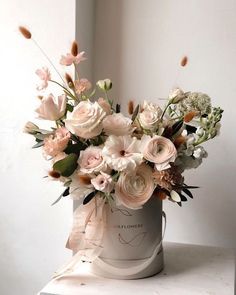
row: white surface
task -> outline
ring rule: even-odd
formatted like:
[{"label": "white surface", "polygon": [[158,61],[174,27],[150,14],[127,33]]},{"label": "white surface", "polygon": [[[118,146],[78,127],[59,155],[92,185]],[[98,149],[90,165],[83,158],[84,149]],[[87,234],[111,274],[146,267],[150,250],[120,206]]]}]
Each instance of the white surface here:
[{"label": "white surface", "polygon": [[[22,133],[23,126],[27,120],[34,120],[34,110],[39,103],[37,98],[36,85],[39,81],[34,71],[39,67],[49,65],[45,59],[34,45],[19,34],[17,29],[20,24],[30,27],[34,37],[58,66],[60,55],[68,51],[71,43],[74,39],[75,29],[75,1],[53,0],[49,1],[45,0],[38,1],[26,0],[17,1],[11,0],[0,0],[0,51],[1,61],[0,122],[0,151],[1,155],[0,176],[0,230],[1,234],[0,243],[0,295],[11,295],[15,294],[26,295],[33,295],[50,276],[59,264],[63,263],[71,255],[70,251],[66,251],[64,247],[70,228],[72,204],[69,200],[64,200],[54,208],[50,206],[64,189],[60,184],[50,182],[42,177],[47,174],[47,167],[40,151],[30,150],[34,142],[32,137]],[[52,72],[54,77],[56,72]]]},{"label": "white surface", "polygon": [[[207,93],[212,97],[213,104],[221,106],[224,110],[221,136],[205,146],[210,155],[198,169],[185,174],[186,183],[202,187],[194,191],[195,199],[188,202],[181,208],[169,202],[163,202],[168,217],[167,240],[197,244],[212,245],[227,247],[236,247],[236,209],[235,188],[236,176],[235,172],[236,164],[235,150],[236,146],[235,126],[236,106],[236,14],[236,0],[230,0],[144,0],[98,0],[96,4],[95,42],[96,54],[94,73],[95,80],[105,77],[112,77],[114,84],[113,95],[122,105],[122,110],[126,111],[127,101],[132,98],[137,101],[146,99],[158,102],[158,98],[165,98],[173,86],[181,86],[184,90],[201,91]],[[181,70],[178,63],[185,54],[189,57],[189,63],[187,67]]]},{"label": "white surface", "polygon": [[88,265],[82,264],[83,269],[79,273],[63,277],[60,279],[50,283],[40,292],[40,295],[52,294],[55,295],[75,295],[79,294],[88,295],[96,294],[106,295],[110,294],[117,295],[123,294],[150,295],[171,295],[175,294],[188,295],[233,295],[234,285],[234,256],[232,251],[226,249],[220,248],[201,246],[172,243],[164,243],[165,269],[159,274],[151,278],[136,280],[113,280],[97,277],[89,274]]}]

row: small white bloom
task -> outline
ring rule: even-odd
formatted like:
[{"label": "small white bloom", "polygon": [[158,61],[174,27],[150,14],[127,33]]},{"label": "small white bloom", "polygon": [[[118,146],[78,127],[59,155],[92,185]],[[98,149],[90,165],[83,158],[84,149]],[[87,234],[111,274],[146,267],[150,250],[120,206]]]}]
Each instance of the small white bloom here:
[{"label": "small white bloom", "polygon": [[143,157],[140,151],[139,145],[140,143],[137,138],[126,135],[127,136],[118,136],[110,135],[106,141],[103,149],[102,154],[107,164],[113,169],[118,171],[131,170],[135,170],[136,166],[141,164]]},{"label": "small white bloom", "polygon": [[207,153],[203,147],[201,146],[199,146],[195,148],[193,155],[196,159],[200,159],[205,158],[207,157]]}]

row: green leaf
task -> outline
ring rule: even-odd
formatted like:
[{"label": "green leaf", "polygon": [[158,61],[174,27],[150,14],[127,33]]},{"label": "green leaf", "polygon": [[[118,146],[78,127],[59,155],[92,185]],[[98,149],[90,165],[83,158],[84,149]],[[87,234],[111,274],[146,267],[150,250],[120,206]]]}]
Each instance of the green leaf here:
[{"label": "green leaf", "polygon": [[139,104],[138,104],[135,109],[132,116],[132,120],[133,122],[136,118],[139,112],[140,106]]},{"label": "green leaf", "polygon": [[120,104],[116,104],[116,113],[120,113],[121,108]]},{"label": "green leaf", "polygon": [[62,176],[67,177],[68,177],[73,174],[78,165],[77,161],[78,159],[78,155],[73,153],[71,154],[70,154],[63,159],[56,162],[53,166],[53,170],[54,170],[60,173]]},{"label": "green leaf", "polygon": [[172,129],[172,135],[176,134],[181,128],[183,125],[183,120],[181,120],[173,124]]},{"label": "green leaf", "polygon": [[38,141],[34,146],[33,144],[32,148],[38,148],[44,145],[44,141]]},{"label": "green leaf", "polygon": [[83,205],[85,205],[91,201],[95,196],[97,192],[96,190],[92,192],[85,197],[83,201]]},{"label": "green leaf", "polygon": [[78,155],[79,156],[81,150],[83,150],[88,146],[86,145],[81,142],[79,143],[73,144],[69,144],[65,150],[63,151],[67,154],[69,154],[73,153]]},{"label": "green leaf", "polygon": [[66,106],[66,110],[70,112],[72,112],[74,108],[73,105],[67,103]]},{"label": "green leaf", "polygon": [[52,206],[59,202],[61,198],[69,195],[69,187],[67,187],[64,191],[51,205]]},{"label": "green leaf", "polygon": [[191,192],[191,190],[190,192],[187,188],[183,188],[182,191],[191,198],[193,198],[193,196]]}]

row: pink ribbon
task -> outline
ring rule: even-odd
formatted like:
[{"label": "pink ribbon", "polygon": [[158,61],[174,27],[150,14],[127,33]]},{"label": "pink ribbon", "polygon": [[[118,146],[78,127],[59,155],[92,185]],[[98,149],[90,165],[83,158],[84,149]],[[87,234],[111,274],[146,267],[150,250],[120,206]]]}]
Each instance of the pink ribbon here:
[{"label": "pink ribbon", "polygon": [[72,250],[75,254],[69,262],[57,271],[53,277],[54,278],[67,274],[73,271],[80,262],[86,261],[91,262],[95,260],[101,253],[103,249],[102,244],[106,220],[105,207],[105,200],[98,195],[96,195],[89,203],[85,205],[81,205],[75,210],[73,218],[73,223],[72,230],[69,236],[66,246],[67,248]]}]

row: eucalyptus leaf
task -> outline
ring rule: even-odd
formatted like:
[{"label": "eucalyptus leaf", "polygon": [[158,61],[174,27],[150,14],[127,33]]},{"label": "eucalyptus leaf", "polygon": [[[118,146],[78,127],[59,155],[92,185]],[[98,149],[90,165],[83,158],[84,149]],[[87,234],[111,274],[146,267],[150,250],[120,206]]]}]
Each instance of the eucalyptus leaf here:
[{"label": "eucalyptus leaf", "polygon": [[85,205],[91,201],[95,196],[97,192],[96,190],[92,192],[85,197],[83,201],[83,205]]},{"label": "eucalyptus leaf", "polygon": [[181,190],[191,198],[193,198],[193,196],[191,192],[191,191],[186,188],[184,188]]},{"label": "eucalyptus leaf", "polygon": [[116,113],[120,113],[121,108],[120,104],[116,104]]},{"label": "eucalyptus leaf", "polygon": [[172,129],[172,135],[176,134],[181,128],[183,125],[183,120],[181,120],[173,124]]},{"label": "eucalyptus leaf", "polygon": [[67,187],[63,192],[51,205],[52,206],[59,202],[61,198],[69,195],[69,187]]},{"label": "eucalyptus leaf", "polygon": [[132,120],[133,122],[136,118],[138,114],[140,109],[140,105],[138,104],[135,109],[132,116]]},{"label": "eucalyptus leaf", "polygon": [[34,146],[33,144],[32,148],[38,148],[44,145],[44,141],[38,141]]},{"label": "eucalyptus leaf", "polygon": [[54,170],[60,173],[62,176],[67,177],[68,177],[73,174],[78,165],[77,161],[78,159],[78,155],[73,153],[71,154],[70,154],[63,159],[58,161],[54,163],[53,167],[53,171]]}]

